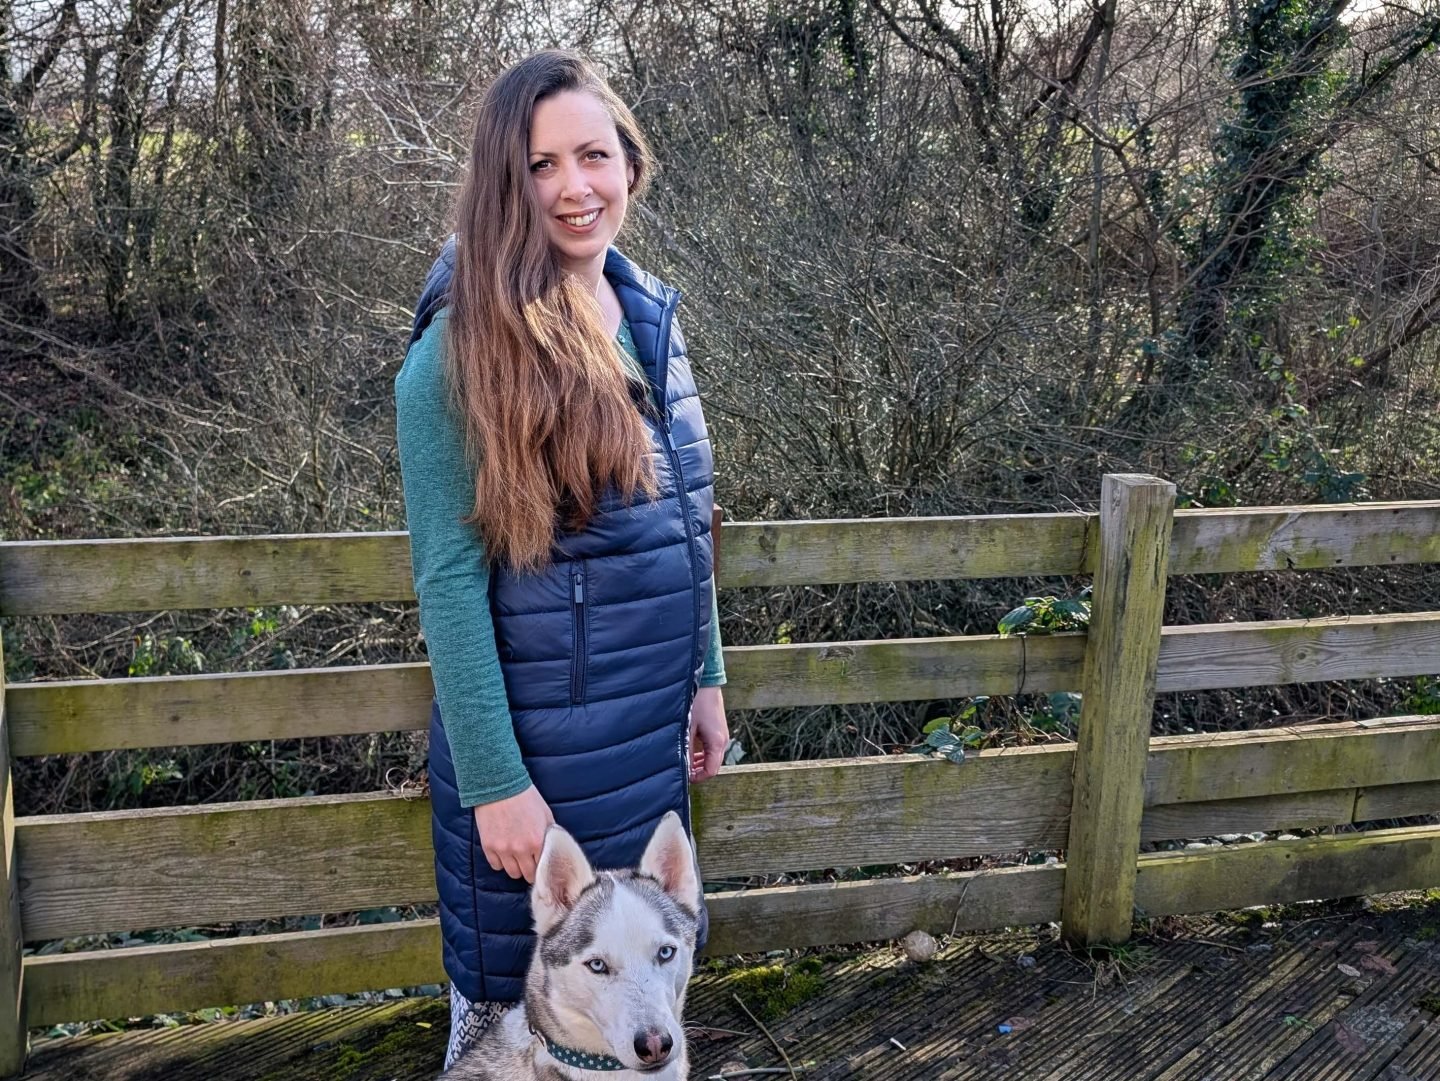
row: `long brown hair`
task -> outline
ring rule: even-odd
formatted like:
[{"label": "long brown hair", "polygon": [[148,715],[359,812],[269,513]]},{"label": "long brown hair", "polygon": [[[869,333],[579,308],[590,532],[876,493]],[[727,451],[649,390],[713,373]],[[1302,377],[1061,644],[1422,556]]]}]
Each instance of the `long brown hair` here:
[{"label": "long brown hair", "polygon": [[549,49],[532,55],[505,70],[486,92],[476,120],[469,171],[458,196],[456,261],[450,288],[446,372],[476,474],[473,511],[465,520],[476,525],[491,557],[521,571],[547,566],[557,525],[578,530],[593,517],[599,493],[611,484],[628,499],[655,496],[656,486],[648,436],[595,299],[582,281],[562,270],[551,251],[529,175],[529,131],[535,103],[564,90],[594,94],[613,118],[627,163],[634,170],[629,194],[640,195],[651,173],[652,154],[631,112],[584,59],[573,53]]}]

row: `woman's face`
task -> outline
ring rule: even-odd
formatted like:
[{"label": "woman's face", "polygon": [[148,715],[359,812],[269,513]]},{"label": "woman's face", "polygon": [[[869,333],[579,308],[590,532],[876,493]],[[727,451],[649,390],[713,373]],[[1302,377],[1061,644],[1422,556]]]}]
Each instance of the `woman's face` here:
[{"label": "woman's face", "polygon": [[626,161],[614,122],[603,104],[592,93],[565,90],[537,102],[532,112],[529,149],[529,171],[544,219],[547,237],[561,267],[595,282],[599,279],[606,251],[619,231],[626,212],[633,171]]}]

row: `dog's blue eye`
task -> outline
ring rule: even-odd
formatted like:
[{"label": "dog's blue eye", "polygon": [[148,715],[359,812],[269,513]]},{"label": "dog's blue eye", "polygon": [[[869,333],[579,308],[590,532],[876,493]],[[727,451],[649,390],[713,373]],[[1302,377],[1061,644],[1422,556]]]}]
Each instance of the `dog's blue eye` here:
[{"label": "dog's blue eye", "polygon": [[674,946],[667,945],[661,947],[658,953],[658,958],[662,963],[672,960],[676,954],[676,950]]},{"label": "dog's blue eye", "polygon": [[602,959],[596,958],[590,960],[585,963],[587,968],[594,973],[599,974],[607,974],[609,971],[608,965]]}]

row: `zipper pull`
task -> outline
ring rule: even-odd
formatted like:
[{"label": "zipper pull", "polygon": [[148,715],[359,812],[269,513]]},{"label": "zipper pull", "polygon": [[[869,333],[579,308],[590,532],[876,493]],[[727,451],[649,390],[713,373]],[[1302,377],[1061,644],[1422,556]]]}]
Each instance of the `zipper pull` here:
[{"label": "zipper pull", "polygon": [[579,605],[584,603],[584,591],[583,576],[579,571],[573,573],[573,598],[575,604]]}]

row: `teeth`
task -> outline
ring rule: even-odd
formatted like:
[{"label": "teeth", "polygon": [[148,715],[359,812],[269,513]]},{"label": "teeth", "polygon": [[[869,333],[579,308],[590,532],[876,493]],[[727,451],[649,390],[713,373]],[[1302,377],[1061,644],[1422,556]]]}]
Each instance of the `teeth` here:
[{"label": "teeth", "polygon": [[583,227],[593,222],[598,216],[600,210],[596,210],[581,216],[562,216],[561,220],[575,227]]}]

